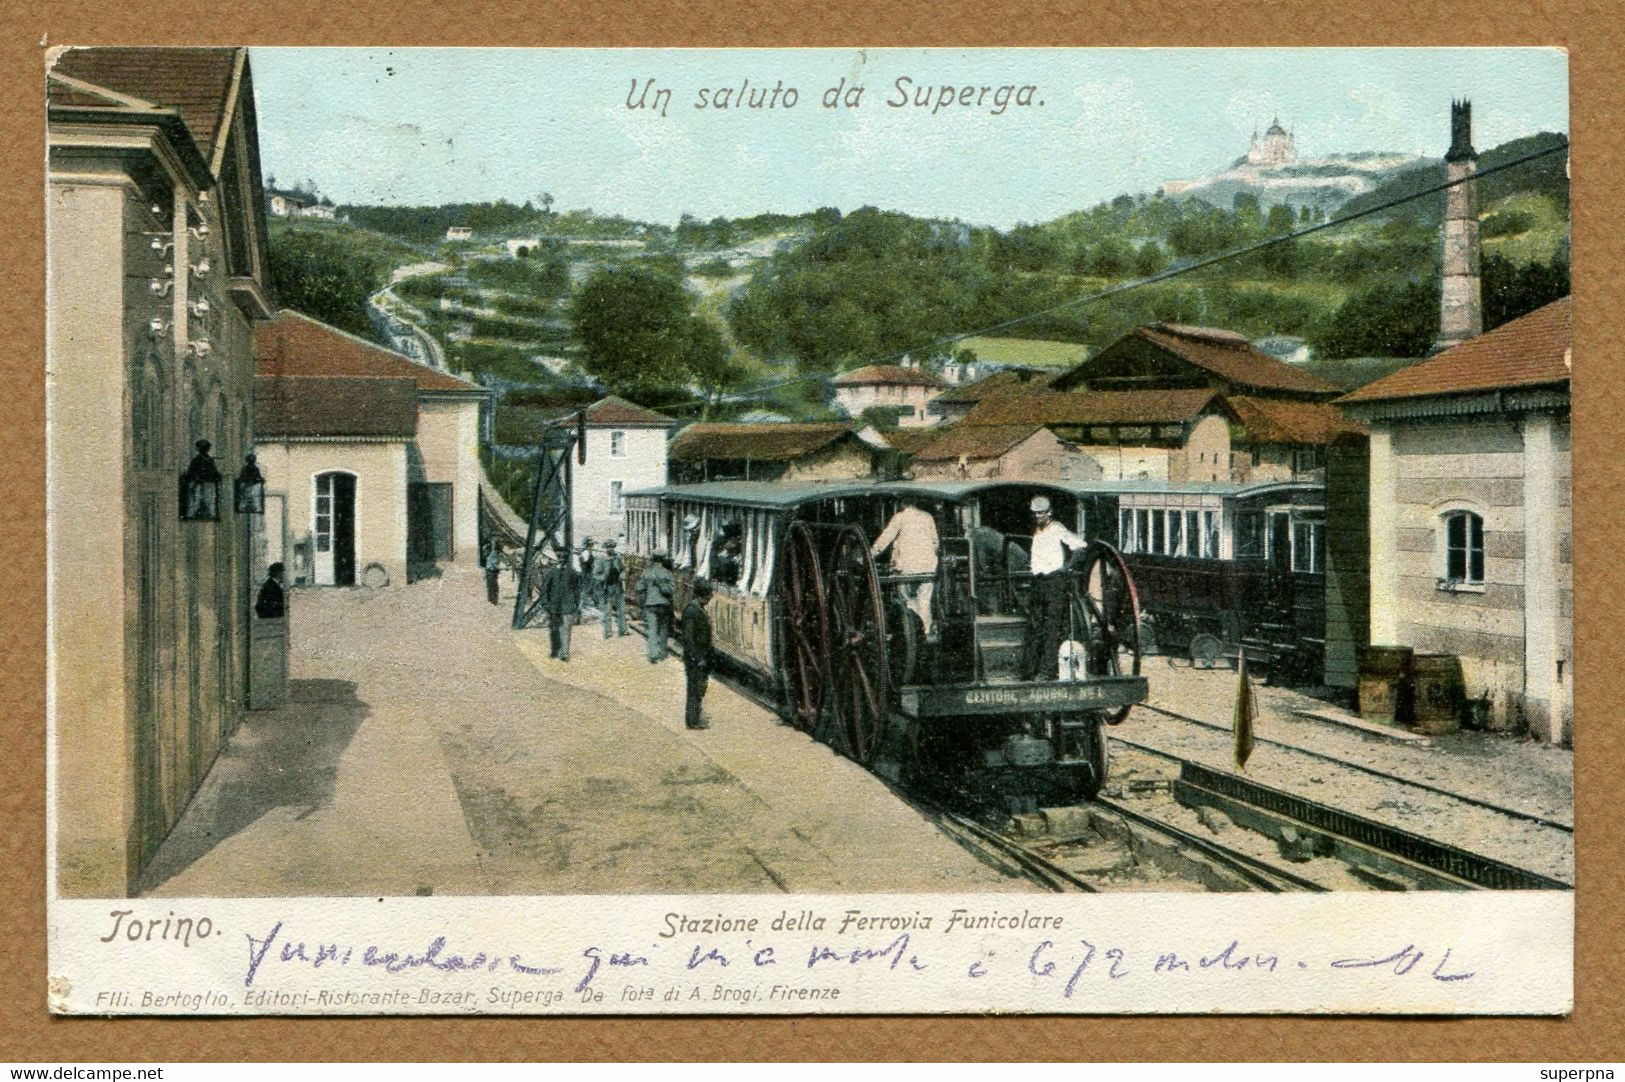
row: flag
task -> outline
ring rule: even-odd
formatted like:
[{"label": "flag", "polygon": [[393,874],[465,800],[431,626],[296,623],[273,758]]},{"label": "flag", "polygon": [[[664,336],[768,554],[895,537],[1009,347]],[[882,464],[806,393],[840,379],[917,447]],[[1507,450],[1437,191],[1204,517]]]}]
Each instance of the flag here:
[{"label": "flag", "polygon": [[1238,658],[1238,685],[1233,719],[1234,753],[1237,770],[1244,770],[1246,762],[1252,751],[1254,743],[1254,725],[1257,715],[1257,707],[1252,687],[1248,678],[1245,651],[1243,647]]}]

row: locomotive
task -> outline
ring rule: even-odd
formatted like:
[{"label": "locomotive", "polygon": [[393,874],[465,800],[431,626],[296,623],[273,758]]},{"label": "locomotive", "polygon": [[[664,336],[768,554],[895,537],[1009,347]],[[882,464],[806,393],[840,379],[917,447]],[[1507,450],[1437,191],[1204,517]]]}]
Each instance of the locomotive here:
[{"label": "locomotive", "polygon": [[[1141,669],[1141,612],[1133,574],[1113,543],[1090,533],[1090,492],[1069,484],[1001,480],[944,482],[857,480],[812,482],[716,481],[633,492],[625,496],[629,580],[659,554],[673,560],[680,608],[698,575],[713,581],[713,642],[724,664],[779,704],[784,719],[862,763],[909,786],[1055,803],[1092,799],[1108,774],[1105,726],[1121,723],[1149,691]],[[1087,540],[1064,569],[1064,605],[1056,679],[1037,678],[1022,665],[1033,649],[1030,505],[1037,496],[1048,500],[1056,519]],[[874,540],[905,504],[930,513],[937,537],[935,570],[910,575],[875,561]]]}]

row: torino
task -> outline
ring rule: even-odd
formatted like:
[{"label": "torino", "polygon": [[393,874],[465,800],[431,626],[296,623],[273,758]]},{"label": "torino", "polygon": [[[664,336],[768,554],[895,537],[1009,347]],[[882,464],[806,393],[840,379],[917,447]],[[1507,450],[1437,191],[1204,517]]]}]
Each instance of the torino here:
[{"label": "torino", "polygon": [[98,941],[105,943],[111,942],[118,937],[122,927],[125,938],[132,942],[149,942],[155,939],[180,942],[188,948],[194,935],[200,940],[209,938],[214,932],[211,919],[206,916],[196,919],[189,917],[176,918],[173,910],[163,919],[154,918],[146,921],[133,917],[133,910],[111,910],[112,926],[108,934]]},{"label": "torino", "polygon": [[895,80],[893,94],[886,99],[886,104],[893,108],[913,107],[930,109],[932,116],[944,109],[952,107],[971,108],[987,108],[992,115],[1001,115],[1012,105],[1024,108],[1033,106],[1038,88],[1035,84],[1021,85],[1007,84],[996,87],[970,85],[958,86],[946,84],[934,87],[929,85],[915,86],[911,78],[904,76]]}]

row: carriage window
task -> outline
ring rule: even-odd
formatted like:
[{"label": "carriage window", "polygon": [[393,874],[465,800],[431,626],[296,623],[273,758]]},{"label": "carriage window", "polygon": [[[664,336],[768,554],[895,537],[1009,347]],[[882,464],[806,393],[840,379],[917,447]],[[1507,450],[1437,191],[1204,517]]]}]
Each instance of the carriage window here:
[{"label": "carriage window", "polygon": [[1136,521],[1135,526],[1136,551],[1145,552],[1155,551],[1151,548],[1150,511],[1143,509],[1138,509],[1135,514]]},{"label": "carriage window", "polygon": [[1168,524],[1167,550],[1170,555],[1183,555],[1182,534],[1182,523],[1183,517],[1180,511],[1168,511]]},{"label": "carriage window", "polygon": [[1457,511],[1445,515],[1445,577],[1448,582],[1475,585],[1483,585],[1485,565],[1482,516],[1471,512]]},{"label": "carriage window", "polygon": [[1151,523],[1151,551],[1158,554],[1163,554],[1167,553],[1165,522],[1166,517],[1164,512],[1159,509],[1150,513]]},{"label": "carriage window", "polygon": [[1324,523],[1300,521],[1293,524],[1293,536],[1292,568],[1295,572],[1308,573],[1324,573]]},{"label": "carriage window", "polygon": [[1260,512],[1238,512],[1235,517],[1234,532],[1234,557],[1239,558],[1262,558],[1265,554],[1265,542],[1264,515]]},{"label": "carriage window", "polygon": [[1125,509],[1120,511],[1119,532],[1119,548],[1125,552],[1133,552],[1137,551],[1133,526],[1134,520],[1133,511]]},{"label": "carriage window", "polygon": [[1194,557],[1202,557],[1200,525],[1200,512],[1193,510],[1184,511],[1184,531],[1186,539],[1187,554]]}]

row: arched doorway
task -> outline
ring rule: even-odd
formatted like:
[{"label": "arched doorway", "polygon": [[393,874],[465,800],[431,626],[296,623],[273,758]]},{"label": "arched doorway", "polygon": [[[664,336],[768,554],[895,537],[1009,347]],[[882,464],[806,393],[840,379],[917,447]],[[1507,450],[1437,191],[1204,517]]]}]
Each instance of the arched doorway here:
[{"label": "arched doorway", "polygon": [[351,586],[355,584],[355,532],[356,476],[348,472],[331,471],[316,475],[312,533],[314,543],[313,564],[314,578],[317,585]]}]

